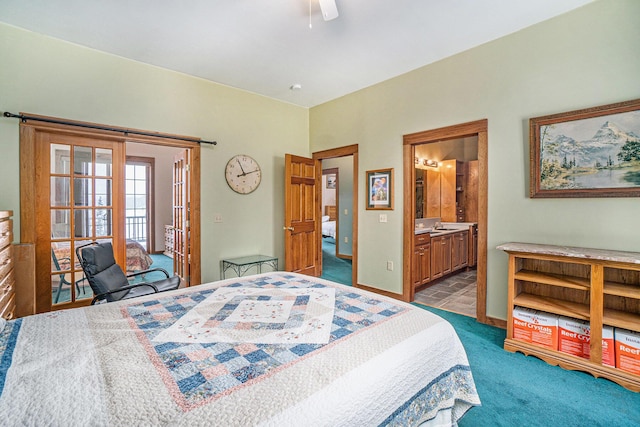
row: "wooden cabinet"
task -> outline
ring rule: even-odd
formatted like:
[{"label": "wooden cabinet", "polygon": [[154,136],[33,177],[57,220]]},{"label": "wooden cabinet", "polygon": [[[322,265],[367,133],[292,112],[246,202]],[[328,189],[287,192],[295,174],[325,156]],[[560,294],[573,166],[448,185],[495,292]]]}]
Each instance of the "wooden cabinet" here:
[{"label": "wooden cabinet", "polygon": [[467,267],[468,263],[469,232],[465,230],[466,231],[457,232],[452,235],[451,242],[452,247],[451,266],[451,270],[455,271],[459,269]]},{"label": "wooden cabinet", "polygon": [[469,231],[468,265],[470,267],[476,267],[478,260],[478,229],[477,225],[471,225]]},{"label": "wooden cabinet", "polygon": [[440,192],[441,182],[440,173],[436,170],[431,170],[429,169],[424,171],[424,183],[425,187],[424,191],[425,209],[424,208],[425,218],[441,217],[441,190]]},{"label": "wooden cabinet", "polygon": [[0,316],[6,319],[11,319],[15,317],[15,282],[12,240],[13,242],[13,223],[11,218],[14,212],[10,211],[0,211]]},{"label": "wooden cabinet", "polygon": [[[602,328],[607,326],[640,332],[640,253],[520,243],[508,243],[497,247],[509,253],[508,294],[508,326],[504,347],[508,351],[520,351],[528,355],[534,355],[551,364],[592,373],[595,377],[604,377],[632,390],[640,392],[640,376],[602,364]],[[538,310],[590,322],[590,351],[589,360],[514,339],[513,326],[513,310],[516,306]]]},{"label": "wooden cabinet", "polygon": [[413,264],[412,281],[414,289],[431,281],[431,238],[429,233],[424,233],[422,234],[415,235],[414,242]]},{"label": "wooden cabinet", "polygon": [[452,271],[451,260],[451,250],[452,234],[433,237],[431,238],[431,279],[436,279],[448,274]]},{"label": "wooden cabinet", "polygon": [[466,162],[466,172],[465,179],[464,192],[465,222],[478,222],[478,196],[479,186],[478,179],[479,176],[478,161],[476,160]]},{"label": "wooden cabinet", "polygon": [[464,222],[465,218],[464,196],[465,176],[465,163],[461,161],[455,160],[446,160],[441,162],[440,170],[441,180],[441,205],[440,216],[443,222]]}]

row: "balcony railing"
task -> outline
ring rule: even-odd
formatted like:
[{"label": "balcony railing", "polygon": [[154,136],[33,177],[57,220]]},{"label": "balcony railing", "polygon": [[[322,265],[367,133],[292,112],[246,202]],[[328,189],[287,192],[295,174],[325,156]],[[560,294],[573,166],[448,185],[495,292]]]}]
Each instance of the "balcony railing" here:
[{"label": "balcony railing", "polygon": [[147,223],[146,216],[127,216],[126,219],[126,238],[133,241],[143,242],[147,240]]}]

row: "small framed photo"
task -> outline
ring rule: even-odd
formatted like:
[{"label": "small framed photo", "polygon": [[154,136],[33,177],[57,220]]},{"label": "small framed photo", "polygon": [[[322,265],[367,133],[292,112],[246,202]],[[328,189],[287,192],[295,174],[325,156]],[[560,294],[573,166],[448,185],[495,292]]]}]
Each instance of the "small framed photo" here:
[{"label": "small framed photo", "polygon": [[337,175],[335,174],[327,174],[326,177],[326,188],[329,189],[336,189],[337,179]]},{"label": "small framed photo", "polygon": [[393,210],[393,168],[390,169],[384,169],[368,171],[366,173],[367,185],[367,202],[366,209],[370,209]]},{"label": "small framed photo", "polygon": [[530,198],[623,197],[640,197],[640,99],[530,119]]}]

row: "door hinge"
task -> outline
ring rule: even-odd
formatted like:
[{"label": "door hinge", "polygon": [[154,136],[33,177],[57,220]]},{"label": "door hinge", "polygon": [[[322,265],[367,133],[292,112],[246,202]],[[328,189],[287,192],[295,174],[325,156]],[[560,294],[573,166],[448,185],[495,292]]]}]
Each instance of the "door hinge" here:
[{"label": "door hinge", "polygon": [[190,221],[188,220],[186,222],[185,220],[185,225],[188,229],[190,226]]},{"label": "door hinge", "polygon": [[191,168],[190,169],[190,164],[188,164],[185,166],[185,170],[188,172],[189,172]]}]

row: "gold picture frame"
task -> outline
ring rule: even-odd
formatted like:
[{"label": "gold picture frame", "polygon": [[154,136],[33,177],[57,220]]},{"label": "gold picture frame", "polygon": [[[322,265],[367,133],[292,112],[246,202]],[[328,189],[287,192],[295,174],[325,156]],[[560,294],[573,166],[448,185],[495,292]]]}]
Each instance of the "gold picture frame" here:
[{"label": "gold picture frame", "polygon": [[540,117],[530,118],[530,198],[623,197],[640,197],[640,99],[624,102]]}]

